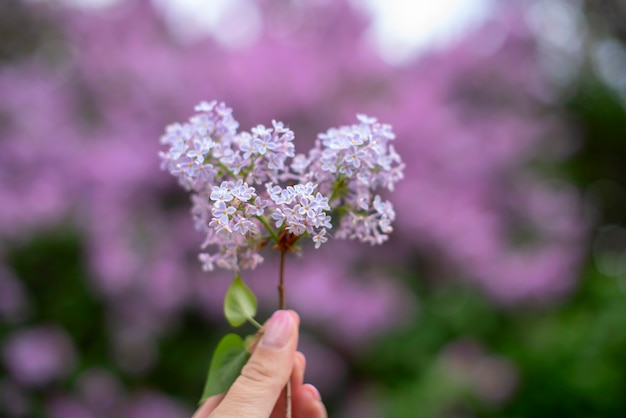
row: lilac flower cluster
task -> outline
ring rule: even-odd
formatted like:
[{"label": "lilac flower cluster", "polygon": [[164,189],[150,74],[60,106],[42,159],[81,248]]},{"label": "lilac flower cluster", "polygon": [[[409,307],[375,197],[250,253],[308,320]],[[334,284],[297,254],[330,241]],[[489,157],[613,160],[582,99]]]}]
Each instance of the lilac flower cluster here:
[{"label": "lilac flower cluster", "polygon": [[[379,188],[393,189],[394,184],[401,178],[404,167],[399,156],[388,142],[396,138],[389,125],[376,123],[376,119],[358,114],[360,124],[331,129],[319,135],[315,147],[306,155],[294,155],[294,133],[280,122],[272,121],[272,128],[258,125],[249,132],[236,132],[239,125],[232,115],[232,109],[215,101],[200,103],[195,109],[197,113],[184,124],[176,123],[169,125],[160,141],[169,147],[168,152],[160,152],[162,167],[178,178],[181,185],[192,192],[192,212],[196,228],[207,234],[202,247],[217,246],[217,253],[202,252],[199,257],[205,270],[213,270],[215,265],[224,269],[254,268],[263,260],[258,251],[271,240],[278,244],[279,237],[286,233],[298,239],[302,236],[310,236],[318,249],[327,239],[327,230],[332,228],[331,211],[336,210],[340,223],[336,236],[377,244],[384,242],[392,230],[391,223],[396,217],[392,204],[373,193]],[[287,158],[293,158],[291,164],[287,165]],[[284,187],[280,184],[294,182]],[[268,217],[274,221],[273,227]]]},{"label": "lilac flower cluster", "polygon": [[335,235],[338,238],[355,238],[371,244],[380,244],[385,241],[392,230],[391,223],[395,218],[394,206],[388,201],[383,201],[380,196],[372,193],[380,187],[392,191],[396,182],[403,177],[404,164],[393,146],[388,143],[396,138],[389,124],[378,124],[376,119],[361,115],[356,115],[361,124],[331,129],[319,135],[314,147],[307,157],[298,156],[292,165],[293,169],[305,179],[314,181],[323,186],[322,192],[330,195],[331,204],[341,213],[345,214]]},{"label": "lilac flower cluster", "polygon": [[309,182],[303,185],[299,184],[283,188],[269,184],[267,190],[273,203],[277,206],[272,215],[277,228],[284,226],[287,231],[297,236],[306,233],[312,235],[312,239],[315,243],[315,248],[319,248],[321,244],[327,241],[326,234],[326,229],[332,228],[331,222],[331,216],[326,213],[331,210],[328,202],[328,198],[318,192],[313,195],[317,185]]}]

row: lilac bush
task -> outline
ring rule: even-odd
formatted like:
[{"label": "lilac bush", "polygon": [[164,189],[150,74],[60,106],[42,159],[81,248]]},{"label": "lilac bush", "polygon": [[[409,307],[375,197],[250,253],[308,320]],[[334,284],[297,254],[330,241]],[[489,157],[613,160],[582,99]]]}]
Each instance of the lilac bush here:
[{"label": "lilac bush", "polygon": [[[346,242],[323,242],[330,235],[380,242],[394,216],[384,194],[378,199],[353,184],[341,204],[367,208],[360,218],[344,217],[341,226],[325,227],[325,210],[313,211],[311,237],[320,250],[309,252],[291,266],[304,279],[291,282],[290,297],[303,312],[304,322],[313,324],[335,344],[353,349],[401,322],[403,315],[415,309],[415,302],[398,276],[414,275],[411,263],[417,256],[429,262],[420,275],[434,282],[447,275],[474,283],[500,303],[561,298],[573,286],[584,245],[586,223],[580,211],[580,197],[565,183],[547,179],[532,168],[533,163],[550,164],[568,155],[570,134],[558,119],[545,113],[551,92],[534,58],[533,40],[518,13],[504,11],[458,45],[425,56],[400,68],[388,67],[362,40],[368,21],[341,2],[260,5],[265,27],[252,47],[229,51],[211,39],[185,44],[173,37],[149,1],[131,1],[97,12],[40,7],[34,12],[58,24],[33,56],[0,65],[0,262],[15,243],[26,242],[45,228],[70,223],[84,235],[90,287],[105,305],[114,361],[125,374],[142,376],[154,369],[158,359],[157,339],[176,329],[182,313],[196,307],[212,321],[221,316],[221,298],[228,283],[220,272],[204,273],[191,261],[202,244],[171,179],[158,170],[159,135],[165,122],[184,119],[187,110],[207,96],[221,99],[237,110],[237,119],[248,132],[235,135],[234,120],[225,124],[233,155],[223,155],[232,171],[244,170],[252,157],[289,169],[289,177],[279,178],[277,171],[247,172],[246,187],[255,186],[255,197],[243,184],[207,170],[200,158],[209,143],[176,142],[176,127],[167,131],[189,166],[180,176],[192,174],[194,181],[181,180],[190,190],[215,176],[215,198],[194,199],[196,227],[203,229],[209,250],[201,259],[207,268],[219,262],[233,267],[226,250],[210,242],[217,227],[260,232],[259,213],[268,214],[267,222],[301,231],[304,219],[299,209],[320,193],[331,206],[332,185],[340,173],[386,188],[390,178],[371,178],[364,170],[370,157],[359,136],[368,119],[315,136],[322,129],[352,121],[356,110],[377,116],[394,127],[396,149],[408,164],[394,194],[395,232],[387,245],[365,253]],[[28,320],[29,309],[36,309],[28,292],[0,278],[0,285],[20,294],[20,306],[0,295],[0,320],[14,328]],[[257,283],[249,283],[268,310],[275,305],[275,290],[264,291],[272,275],[263,263],[254,273]],[[13,398],[28,399],[28,390],[18,386],[13,375],[0,383]],[[315,190],[300,190],[296,199],[281,181],[319,184]],[[203,131],[203,109],[187,126]],[[244,250],[240,255],[251,266],[260,260]],[[276,210],[280,204],[295,208],[298,216]],[[246,199],[249,205],[234,208],[235,194]],[[274,119],[286,121],[259,128],[256,123]],[[172,169],[172,150],[163,162]],[[137,353],[147,353],[139,365]],[[216,208],[204,204],[221,201]],[[306,155],[295,150],[313,149]]]}]

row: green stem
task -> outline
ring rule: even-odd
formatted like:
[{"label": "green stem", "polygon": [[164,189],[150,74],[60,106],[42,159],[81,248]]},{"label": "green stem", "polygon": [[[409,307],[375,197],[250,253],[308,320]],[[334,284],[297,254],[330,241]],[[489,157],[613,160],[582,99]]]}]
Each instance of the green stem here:
[{"label": "green stem", "polygon": [[[281,248],[280,251],[279,285],[278,284],[279,299],[279,308],[282,310],[286,309],[285,299],[284,278],[284,270],[285,258],[286,250]],[[292,418],[292,393],[291,382],[292,381],[288,380],[285,387],[285,418]]]},{"label": "green stem", "polygon": [[262,329],[264,327],[261,324],[252,317],[247,317],[248,321],[258,329]]},{"label": "green stem", "polygon": [[218,161],[217,164],[220,168],[220,169],[225,171],[227,174],[233,178],[235,178],[238,176],[235,176],[233,172],[230,170],[222,163]]},{"label": "green stem", "polygon": [[251,161],[249,165],[245,168],[241,170],[242,177],[245,179],[252,171],[252,170],[254,167],[255,163],[255,159],[252,159],[251,157]]},{"label": "green stem", "polygon": [[213,163],[214,165],[218,167],[226,173],[233,178],[237,178],[236,177],[232,171],[227,168],[229,167],[226,166],[218,160],[214,160],[209,156],[207,155],[204,160],[203,162],[204,164],[209,163]]},{"label": "green stem", "polygon": [[278,243],[278,237],[276,233],[265,216],[261,215],[262,216],[256,216],[256,217],[265,227],[270,235],[272,239],[275,243]]},{"label": "green stem", "polygon": [[279,295],[279,309],[284,310],[286,307],[285,303],[284,280],[284,271],[285,257],[286,251],[281,248],[280,255],[279,281],[278,289]]}]

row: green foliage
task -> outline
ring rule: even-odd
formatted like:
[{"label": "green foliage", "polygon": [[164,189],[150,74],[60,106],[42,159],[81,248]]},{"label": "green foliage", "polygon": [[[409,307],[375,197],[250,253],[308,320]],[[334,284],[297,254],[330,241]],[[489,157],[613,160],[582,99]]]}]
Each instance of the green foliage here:
[{"label": "green foliage", "polygon": [[[574,418],[626,416],[626,374],[626,277],[609,277],[601,275],[592,263],[583,276],[581,285],[571,297],[551,307],[521,306],[506,310],[491,304],[477,293],[461,285],[448,285],[444,289],[423,287],[419,291],[422,308],[410,327],[394,333],[379,341],[359,363],[357,373],[381,384],[380,400],[385,406],[384,417],[443,417],[465,415],[484,418],[565,416]],[[451,355],[455,347],[465,345],[481,347],[483,359],[504,359],[511,364],[517,375],[512,392],[502,399],[490,399],[477,386],[478,365],[485,361],[464,353]]]},{"label": "green foliage", "polygon": [[[73,228],[60,228],[51,230],[41,231],[32,240],[12,246],[7,253],[7,261],[25,286],[33,308],[28,313],[24,326],[35,325],[41,323],[56,323],[68,332],[81,352],[81,362],[84,367],[101,363],[106,350],[106,338],[104,308],[99,300],[94,298],[88,286],[86,268],[83,263],[86,259],[80,235]],[[0,337],[5,333],[0,321]]]},{"label": "green foliage", "polygon": [[[583,79],[579,88],[567,104],[571,116],[580,139],[580,143],[576,153],[565,161],[563,167],[565,174],[581,188],[586,188],[598,181],[611,181],[616,187],[623,188],[626,184],[626,174],[623,169],[626,152],[626,110],[620,101],[619,96],[593,77]],[[617,193],[611,191],[608,202],[600,202],[600,209],[609,220],[619,214],[621,219],[626,209],[624,198]]]},{"label": "green foliage", "polygon": [[216,347],[220,339],[227,331],[226,326],[221,327],[222,323],[215,323],[207,322],[206,318],[194,312],[188,312],[181,319],[176,329],[162,337],[159,343],[159,359],[158,366],[150,373],[149,381],[169,395],[188,400],[190,404],[197,402],[199,388],[206,384],[207,372],[211,358],[207,354],[207,347]]},{"label": "green foliage", "polygon": [[204,402],[208,397],[221,393],[226,392],[239,375],[243,367],[250,356],[245,344],[241,337],[235,334],[228,334],[222,338],[214,352],[204,390],[201,398],[200,403]]},{"label": "green foliage", "polygon": [[[201,403],[209,397],[221,393],[226,392],[239,375],[250,356],[248,349],[253,340],[250,335],[244,340],[236,334],[228,334],[221,339],[214,352],[204,389],[200,402]],[[255,296],[237,273],[226,294],[224,301],[224,313],[231,326],[238,327],[249,321],[261,329],[261,325],[253,318],[257,311],[257,300]]]},{"label": "green foliage", "polygon": [[243,281],[237,273],[226,294],[224,302],[224,313],[229,323],[234,327],[238,327],[242,325],[247,321],[255,323],[254,316],[257,311],[257,301],[255,296]]}]

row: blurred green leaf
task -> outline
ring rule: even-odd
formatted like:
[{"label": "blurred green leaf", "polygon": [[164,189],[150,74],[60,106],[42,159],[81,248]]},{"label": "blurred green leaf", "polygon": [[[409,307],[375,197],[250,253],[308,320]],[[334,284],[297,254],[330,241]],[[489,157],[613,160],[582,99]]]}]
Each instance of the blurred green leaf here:
[{"label": "blurred green leaf", "polygon": [[248,320],[255,322],[253,318],[257,311],[257,301],[255,296],[249,288],[248,288],[239,275],[236,276],[226,294],[224,304],[224,313],[229,323],[234,327],[238,327],[244,324]]},{"label": "blurred green leaf", "polygon": [[220,341],[213,355],[203,393],[199,403],[203,402],[209,397],[227,391],[239,375],[243,367],[250,356],[241,337],[231,333],[223,337]]}]

